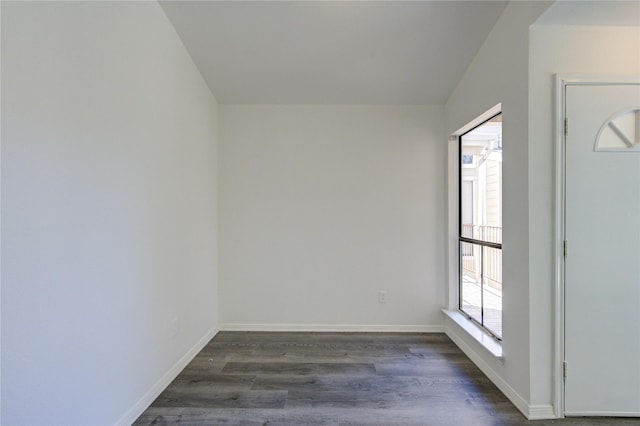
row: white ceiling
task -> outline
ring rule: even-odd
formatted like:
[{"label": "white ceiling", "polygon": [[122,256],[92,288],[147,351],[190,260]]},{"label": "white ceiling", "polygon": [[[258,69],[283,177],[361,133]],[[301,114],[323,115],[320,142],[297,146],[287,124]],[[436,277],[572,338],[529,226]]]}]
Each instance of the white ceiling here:
[{"label": "white ceiling", "polygon": [[555,3],[536,21],[536,25],[569,25],[592,26],[640,26],[640,1],[636,0],[616,1],[583,1],[585,0],[574,1],[562,0]]},{"label": "white ceiling", "polygon": [[507,2],[484,1],[161,1],[161,4],[220,104],[436,104],[445,102],[489,33]]}]

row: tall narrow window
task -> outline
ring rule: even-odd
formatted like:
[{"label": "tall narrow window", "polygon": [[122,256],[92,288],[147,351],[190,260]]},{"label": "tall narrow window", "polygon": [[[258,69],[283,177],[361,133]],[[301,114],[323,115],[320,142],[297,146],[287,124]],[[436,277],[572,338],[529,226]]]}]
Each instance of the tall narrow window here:
[{"label": "tall narrow window", "polygon": [[480,325],[498,340],[502,340],[502,115],[498,114],[459,137],[460,167],[459,180],[460,184],[459,197],[460,214],[459,237],[460,278],[459,283],[459,309],[471,319]]}]

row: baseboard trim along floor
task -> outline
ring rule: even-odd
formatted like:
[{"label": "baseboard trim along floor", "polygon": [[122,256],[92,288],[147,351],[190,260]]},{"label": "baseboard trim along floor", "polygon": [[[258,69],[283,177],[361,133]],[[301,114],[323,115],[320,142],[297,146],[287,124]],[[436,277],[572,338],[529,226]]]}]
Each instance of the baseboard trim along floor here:
[{"label": "baseboard trim along floor", "polygon": [[153,402],[171,383],[197,355],[216,335],[220,330],[217,328],[213,328],[208,332],[179,359],[131,408],[114,424],[117,425],[129,425],[133,423]]},{"label": "baseboard trim along floor", "polygon": [[552,405],[538,405],[532,406],[505,381],[484,361],[482,357],[469,346],[460,335],[458,335],[453,327],[447,327],[446,334],[469,358],[501,391],[528,420],[537,420],[552,419],[556,418],[554,410]]},{"label": "baseboard trim along floor", "polygon": [[396,332],[419,333],[444,333],[444,325],[363,325],[341,324],[256,324],[234,323],[221,324],[220,331],[252,331],[275,332]]}]

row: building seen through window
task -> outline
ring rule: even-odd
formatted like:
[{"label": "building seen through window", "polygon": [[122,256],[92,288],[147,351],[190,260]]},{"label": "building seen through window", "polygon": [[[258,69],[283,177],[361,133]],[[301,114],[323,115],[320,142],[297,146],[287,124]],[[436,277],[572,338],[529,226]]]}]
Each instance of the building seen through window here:
[{"label": "building seen through window", "polygon": [[460,136],[460,196],[459,200],[460,210],[459,244],[460,262],[460,296],[459,307],[462,312],[487,330],[498,339],[502,339],[502,150],[502,115],[499,114]]}]

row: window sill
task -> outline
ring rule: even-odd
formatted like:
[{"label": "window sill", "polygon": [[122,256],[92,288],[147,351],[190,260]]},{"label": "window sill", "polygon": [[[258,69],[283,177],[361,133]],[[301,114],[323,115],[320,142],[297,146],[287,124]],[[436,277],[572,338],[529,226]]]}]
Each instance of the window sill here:
[{"label": "window sill", "polygon": [[500,360],[504,360],[502,346],[501,342],[498,341],[463,315],[458,310],[449,310],[443,309],[443,312],[449,319],[455,323],[471,337],[475,340],[491,354],[496,358]]}]

